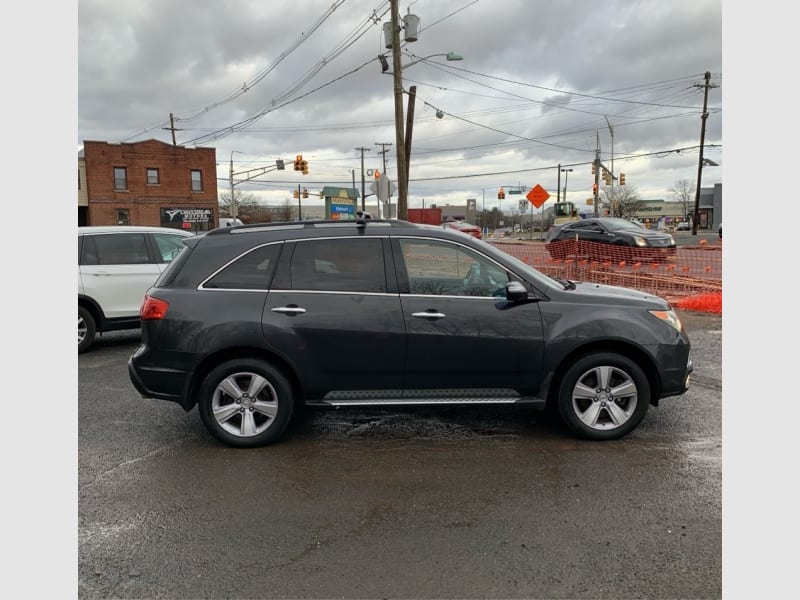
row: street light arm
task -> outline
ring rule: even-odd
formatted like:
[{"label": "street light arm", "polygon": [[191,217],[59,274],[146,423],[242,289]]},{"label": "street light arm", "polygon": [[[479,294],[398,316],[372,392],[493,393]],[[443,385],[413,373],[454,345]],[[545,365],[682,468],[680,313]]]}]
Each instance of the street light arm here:
[{"label": "street light arm", "polygon": [[[401,66],[401,69],[406,69],[414,65],[434,57],[445,56],[447,61],[456,61],[463,60],[462,56],[452,51],[447,53],[438,53],[416,59],[409,63]],[[393,71],[389,70],[387,64],[383,64],[387,61],[382,54],[379,58],[383,68],[383,72],[393,74]]]},{"label": "street light arm", "polygon": [[277,170],[281,170],[276,166],[270,166],[268,167],[261,167],[244,171],[231,173],[231,176],[235,176],[244,175],[256,171],[260,172],[247,178],[236,182],[237,183],[248,181],[253,178],[260,175]]}]

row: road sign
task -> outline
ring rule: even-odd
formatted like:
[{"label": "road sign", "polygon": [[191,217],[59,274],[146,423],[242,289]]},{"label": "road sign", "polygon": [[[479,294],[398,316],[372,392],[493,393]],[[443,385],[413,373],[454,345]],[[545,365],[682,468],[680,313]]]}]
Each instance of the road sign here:
[{"label": "road sign", "polygon": [[549,199],[550,195],[541,185],[538,184],[530,190],[526,196],[529,202],[537,208],[541,208],[542,205]]},{"label": "road sign", "polygon": [[524,200],[520,200],[519,203],[519,208],[520,212],[524,212],[526,210],[528,203],[528,201]]},{"label": "road sign", "polygon": [[382,173],[377,181],[377,191],[375,192],[378,199],[383,202],[387,202],[391,196],[395,193],[396,187],[385,173]]}]

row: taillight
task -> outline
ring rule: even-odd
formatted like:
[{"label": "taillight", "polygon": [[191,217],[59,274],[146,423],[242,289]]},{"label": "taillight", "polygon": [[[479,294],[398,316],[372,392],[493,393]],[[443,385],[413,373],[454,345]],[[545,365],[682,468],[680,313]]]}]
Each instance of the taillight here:
[{"label": "taillight", "polygon": [[145,297],[140,310],[140,318],[142,321],[151,320],[160,320],[164,318],[169,307],[169,303],[163,300],[155,298],[145,295]]}]

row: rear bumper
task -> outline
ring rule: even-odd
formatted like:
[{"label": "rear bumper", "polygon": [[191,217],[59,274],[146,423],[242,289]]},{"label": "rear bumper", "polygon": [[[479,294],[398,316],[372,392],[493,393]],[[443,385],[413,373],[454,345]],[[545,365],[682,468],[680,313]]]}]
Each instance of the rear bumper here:
[{"label": "rear bumper", "polygon": [[195,405],[186,392],[190,379],[190,372],[136,365],[135,354],[128,359],[128,370],[130,381],[139,394],[143,397],[171,401],[180,405],[188,412]]}]

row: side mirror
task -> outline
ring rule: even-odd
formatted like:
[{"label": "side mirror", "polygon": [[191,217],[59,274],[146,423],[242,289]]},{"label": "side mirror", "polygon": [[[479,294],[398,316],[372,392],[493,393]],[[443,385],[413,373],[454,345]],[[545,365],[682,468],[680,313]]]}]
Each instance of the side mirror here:
[{"label": "side mirror", "polygon": [[517,281],[511,281],[506,284],[506,300],[510,302],[516,302],[528,299],[528,292],[524,285]]}]

